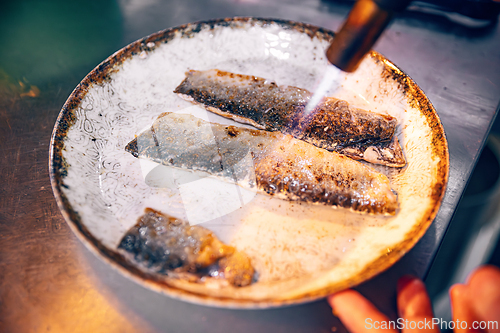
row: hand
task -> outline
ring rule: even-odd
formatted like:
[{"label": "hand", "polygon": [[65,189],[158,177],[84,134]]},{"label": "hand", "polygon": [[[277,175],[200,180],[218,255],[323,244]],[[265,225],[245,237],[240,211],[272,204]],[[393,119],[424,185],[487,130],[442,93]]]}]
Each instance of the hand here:
[{"label": "hand", "polygon": [[[334,314],[336,314],[349,331],[353,333],[365,333],[369,332],[374,333],[388,326],[389,319],[384,315],[373,305],[369,301],[356,291],[352,290],[346,290],[336,294],[332,295],[328,297],[328,301],[332,307]],[[399,316],[405,321],[426,322],[432,321],[433,315],[431,303],[424,284],[417,278],[407,276],[400,279],[398,283],[398,293],[397,300]],[[417,328],[412,330],[410,325],[404,325],[403,332],[407,333],[415,331],[421,331]],[[398,332],[397,327],[392,326],[388,332]],[[440,332],[437,328],[426,331],[433,332]]]},{"label": "hand", "polygon": [[[473,332],[500,332],[497,326],[492,329],[472,329],[473,321],[496,321],[500,321],[500,270],[492,266],[485,266],[472,273],[465,285],[456,285],[450,290],[454,322],[458,321],[466,321],[468,325],[467,329],[458,328],[456,332],[464,333]],[[398,294],[397,299],[399,319],[396,328],[393,324],[387,332],[398,332],[397,327],[402,327],[402,332],[405,333],[425,331],[438,333],[440,325],[431,325],[434,317],[430,300],[423,282],[414,277],[402,277],[398,283]],[[374,332],[389,326],[389,319],[384,315],[372,304],[360,294],[353,290],[346,290],[328,297],[328,302],[332,306],[333,312],[342,322],[351,333],[360,333]],[[440,319],[434,319],[435,323]]]}]

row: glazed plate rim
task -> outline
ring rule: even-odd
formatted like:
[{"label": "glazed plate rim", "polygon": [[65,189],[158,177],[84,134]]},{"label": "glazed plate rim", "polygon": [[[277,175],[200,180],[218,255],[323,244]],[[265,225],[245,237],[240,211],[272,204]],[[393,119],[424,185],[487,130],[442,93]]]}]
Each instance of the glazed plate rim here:
[{"label": "glazed plate rim", "polygon": [[127,59],[154,48],[175,38],[179,32],[184,36],[196,33],[202,29],[218,26],[238,28],[248,24],[277,24],[286,29],[293,29],[306,34],[312,38],[316,36],[326,39],[333,39],[334,33],[328,30],[308,24],[287,20],[246,17],[238,17],[195,22],[160,31],[140,39],[115,52],[96,67],[77,85],[63,106],[56,121],[50,143],[49,171],[51,184],[57,204],[64,218],[73,232],[92,253],[125,276],[154,291],[179,299],[193,303],[226,308],[240,308],[253,309],[279,307],[310,302],[324,297],[329,294],[361,283],[388,269],[416,244],[423,236],[435,218],[445,194],[449,171],[449,155],[445,133],[435,109],[422,91],[410,77],[379,53],[372,51],[369,56],[384,63],[385,71],[409,90],[431,127],[433,138],[433,153],[439,156],[438,178],[440,181],[433,190],[432,200],[434,204],[429,207],[424,219],[408,233],[403,241],[389,253],[365,266],[359,274],[344,281],[340,284],[332,285],[289,299],[267,299],[261,300],[243,299],[209,296],[178,288],[164,281],[160,282],[132,265],[117,259],[120,255],[104,246],[86,227],[62,190],[67,165],[62,155],[64,148],[64,138],[76,117],[73,111],[94,83],[106,81],[111,74]]}]

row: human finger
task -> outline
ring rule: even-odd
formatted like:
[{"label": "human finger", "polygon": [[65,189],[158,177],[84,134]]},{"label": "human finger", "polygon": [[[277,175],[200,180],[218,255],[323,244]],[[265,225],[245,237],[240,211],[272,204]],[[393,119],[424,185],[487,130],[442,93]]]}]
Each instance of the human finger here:
[{"label": "human finger", "polygon": [[398,282],[398,290],[397,303],[399,316],[404,320],[402,323],[404,333],[424,332],[439,332],[438,326],[433,321],[433,316],[432,305],[425,286],[421,280],[415,277],[409,276],[403,276]]},{"label": "human finger", "polygon": [[[454,333],[462,333],[477,332],[477,330],[474,330],[472,324],[476,319],[475,315],[472,309],[470,300],[468,287],[462,284],[456,284],[450,288],[449,292],[450,296],[451,306],[453,322],[456,323],[454,329]],[[466,321],[466,326],[461,324]]]},{"label": "human finger", "polygon": [[420,279],[412,276],[403,276],[398,282],[398,294],[397,299],[399,315],[404,318],[423,317],[433,318],[433,314],[431,302],[424,284]]},{"label": "human finger", "polygon": [[482,266],[471,274],[466,283],[470,297],[469,301],[472,303],[472,306],[478,320],[489,321],[493,320],[500,321],[500,269],[494,266],[489,265],[485,266]]},{"label": "human finger", "polygon": [[394,325],[389,329],[384,329],[390,327],[389,319],[383,314],[369,301],[358,292],[349,289],[330,296],[327,299],[332,308],[333,314],[337,316],[351,333],[374,333],[382,331],[392,333],[398,333]]}]

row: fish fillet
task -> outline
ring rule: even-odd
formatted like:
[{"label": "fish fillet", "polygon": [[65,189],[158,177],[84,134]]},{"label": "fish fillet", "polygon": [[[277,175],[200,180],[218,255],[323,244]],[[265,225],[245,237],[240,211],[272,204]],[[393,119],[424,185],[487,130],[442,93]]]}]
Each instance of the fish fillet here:
[{"label": "fish fillet", "polygon": [[308,90],[290,86],[279,86],[274,82],[254,76],[237,74],[214,69],[205,71],[190,70],[186,73],[186,77],[174,91],[183,98],[203,105],[210,111],[239,122],[250,124],[260,129],[271,131],[279,131],[322,148],[343,154],[355,159],[362,159],[372,163],[396,167],[402,167],[406,164],[401,147],[395,135],[397,120],[393,117],[363,110],[350,106],[347,102],[331,97],[323,99],[311,112],[305,115],[305,107],[312,95]]},{"label": "fish fillet", "polygon": [[397,208],[397,197],[391,189],[389,181],[386,176],[359,162],[334,152],[329,152],[302,141],[281,133],[249,129],[210,123],[191,115],[168,113],[164,113],[153,123],[152,127],[141,134],[126,146],[126,150],[136,157],[148,159],[164,165],[206,172],[237,184],[245,188],[254,189],[284,199],[342,207],[362,212],[394,215]]},{"label": "fish fillet", "polygon": [[236,251],[234,247],[223,244],[210,230],[200,226],[190,226],[188,222],[171,217],[151,209],[147,208],[144,215],[140,217],[138,223],[128,230],[122,239],[118,247],[133,261],[148,271],[160,274],[174,273],[179,277],[186,277],[194,280],[212,278],[225,281],[233,286],[246,286],[252,282],[254,271],[249,259],[242,253]]}]

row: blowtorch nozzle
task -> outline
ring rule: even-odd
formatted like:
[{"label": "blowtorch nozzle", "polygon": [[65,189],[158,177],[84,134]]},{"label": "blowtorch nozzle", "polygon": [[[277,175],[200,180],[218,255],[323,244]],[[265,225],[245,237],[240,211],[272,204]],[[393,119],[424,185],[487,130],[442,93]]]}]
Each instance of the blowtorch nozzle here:
[{"label": "blowtorch nozzle", "polygon": [[395,13],[404,10],[411,0],[358,0],[354,5],[342,27],[333,40],[326,53],[327,59],[334,65],[340,69],[347,72],[353,72],[357,67],[359,63],[366,53],[370,50],[390,21]]}]

